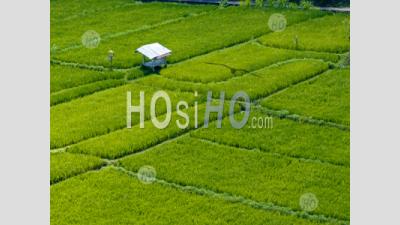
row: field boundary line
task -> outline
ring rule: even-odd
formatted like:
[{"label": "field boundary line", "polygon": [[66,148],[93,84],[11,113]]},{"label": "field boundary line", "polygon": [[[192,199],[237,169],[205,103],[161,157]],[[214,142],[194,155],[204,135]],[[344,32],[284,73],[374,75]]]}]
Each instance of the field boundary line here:
[{"label": "field boundary line", "polygon": [[139,155],[149,151],[158,147],[172,142],[182,138],[190,136],[190,132],[196,129],[198,129],[200,128],[196,128],[192,130],[189,130],[186,132],[178,135],[172,138],[162,141],[151,146],[146,148],[139,151],[124,155],[115,159],[110,160],[114,166],[118,161],[119,161],[132,156],[135,155]]},{"label": "field boundary line", "polygon": [[124,85],[129,84],[123,79],[105,79],[107,80],[102,80],[94,82],[91,82],[87,84],[61,90],[50,94],[50,98],[51,100],[52,96],[56,96],[63,93],[71,91],[73,89],[84,88],[90,86],[88,85],[93,85],[97,83],[103,84],[106,81],[120,81],[124,83],[118,83],[117,85],[113,85],[105,88],[85,93],[82,95],[71,97],[73,98],[64,99],[54,103],[50,103],[50,107],[65,103],[71,102],[71,101],[85,97],[93,94],[99,92],[109,90],[111,89],[120,87]]},{"label": "field boundary line", "polygon": [[316,50],[300,49],[294,49],[288,48],[272,45],[265,44],[261,43],[261,42],[258,37],[258,39],[254,41],[261,46],[272,48],[283,50],[288,50],[304,52],[317,53],[323,53],[328,54],[341,55],[345,54],[349,52],[349,50],[348,50],[344,52],[338,52],[320,51]]},{"label": "field boundary line", "polygon": [[56,91],[50,93],[50,95],[60,94],[61,93],[66,92],[72,89],[79,88],[92,84],[94,84],[98,82],[101,82],[113,80],[126,80],[123,78],[110,78],[108,79],[104,79],[91,82],[79,85],[72,87],[66,88]]},{"label": "field boundary line", "polygon": [[[263,47],[270,48],[278,49],[282,50],[295,51],[301,52],[318,53],[329,54],[336,55],[340,55],[338,56],[345,54],[349,52],[349,51],[344,52],[340,53],[336,52],[322,51],[313,50],[301,49],[294,49],[282,47],[270,45],[268,45],[261,43],[260,39],[258,37],[257,39],[253,41],[258,45]],[[296,23],[299,24],[301,23]]]},{"label": "field boundary line", "polygon": [[285,113],[290,111],[284,109],[280,110],[276,110],[270,109],[260,105],[256,105],[255,108],[261,112],[271,116],[276,116],[276,117],[289,119],[294,121],[302,123],[306,123],[316,125],[332,127],[337,128],[344,131],[350,131],[350,127],[346,125],[329,121],[328,121],[321,119],[317,119],[307,116]]},{"label": "field boundary line", "polygon": [[[127,84],[136,84],[144,87],[156,89],[160,89],[159,88],[158,86],[153,86],[146,84],[140,83],[136,83],[138,79],[142,78],[144,77],[140,77],[140,78],[128,81]],[[176,89],[167,89],[165,90],[178,92],[180,93],[193,94],[197,91],[178,90]],[[151,74],[154,76],[163,76],[161,75]],[[199,96],[204,93],[198,92],[198,94]],[[202,103],[204,102],[199,102],[198,100],[198,103]]]},{"label": "field boundary line", "polygon": [[62,148],[50,149],[50,153],[55,153],[66,152],[66,149],[69,147],[60,147]]},{"label": "field boundary line", "polygon": [[[110,166],[112,164],[106,160],[102,159],[101,159],[103,163],[100,165],[96,167],[94,167],[85,171],[78,172],[64,178],[62,178],[52,182],[50,182],[50,187],[54,185],[70,179],[90,172],[98,171],[105,168]],[[57,153],[52,153],[55,154]]]},{"label": "field boundary line", "polygon": [[262,100],[268,99],[269,98],[273,96],[284,92],[290,88],[294,87],[303,83],[313,81],[317,79],[324,74],[330,71],[332,71],[332,69],[328,69],[322,72],[317,75],[312,77],[301,82],[295,83],[284,88],[269,95],[265,97],[261,98],[258,99],[254,101],[254,104],[257,105]]},{"label": "field boundary line", "polygon": [[139,69],[140,67],[140,65],[124,68],[116,67],[108,67],[101,65],[88,64],[70,61],[67,61],[55,59],[50,59],[50,63],[55,65],[66,66],[74,68],[85,69],[99,71],[110,71],[108,72],[117,71],[124,72],[135,69]]},{"label": "field boundary line", "polygon": [[329,161],[318,159],[314,159],[295,156],[293,156],[276,152],[274,152],[267,150],[262,150],[259,148],[253,148],[239,147],[234,145],[230,145],[226,143],[219,142],[215,140],[205,139],[207,138],[198,137],[190,135],[190,138],[193,138],[203,142],[215,145],[220,146],[228,147],[244,151],[251,152],[260,152],[260,153],[269,155],[272,157],[284,158],[288,158],[294,160],[298,160],[302,162],[308,163],[312,163],[316,164],[333,166],[338,167],[344,168],[348,168],[350,167],[342,163],[334,163]]},{"label": "field boundary line", "polygon": [[85,83],[78,85],[70,87],[60,89],[56,91],[50,92],[50,95],[56,94],[60,94],[60,93],[68,91],[72,89],[77,88],[83,87],[87,85],[94,84],[94,83],[107,81],[114,80],[123,80],[127,81],[126,80],[125,76],[124,78],[109,78],[97,80],[86,83]]},{"label": "field boundary line", "polygon": [[253,75],[258,76],[257,72],[262,70],[269,69],[277,67],[288,64],[293,62],[306,61],[312,60],[324,62],[331,62],[320,59],[312,58],[295,58],[297,57],[290,59],[277,62],[255,70],[251,71],[248,73],[243,74],[239,76],[234,76],[226,80],[221,81],[217,82],[213,82],[216,84],[222,84],[230,81],[231,80],[237,79],[243,77],[245,77]]},{"label": "field boundary line", "polygon": [[[315,78],[330,70],[331,69],[325,69],[318,73],[305,78],[294,82],[284,87],[280,88],[279,88],[264,96],[261,96],[255,99],[251,102],[251,105],[256,106],[259,104],[257,103],[263,99],[270,97],[270,96],[280,92],[293,86],[297,85],[301,83],[306,82]],[[225,101],[232,102],[230,101],[232,100],[228,99],[223,100]],[[236,102],[243,103],[245,102],[241,101],[237,100]],[[220,99],[216,99],[214,100],[218,100]]]},{"label": "field boundary line", "polygon": [[[95,166],[85,171],[83,171],[77,172],[65,177],[61,178],[58,179],[52,182],[50,179],[50,186],[54,185],[61,182],[80,175],[93,171],[97,171],[110,165],[110,164],[107,160],[101,159],[102,163],[101,165]],[[54,154],[59,154],[57,153],[51,153]]]},{"label": "field boundary line", "polygon": [[[348,225],[350,221],[320,214],[314,214],[308,213],[304,211],[295,210],[284,206],[280,206],[270,202],[261,202],[250,199],[239,195],[235,195],[231,193],[225,192],[217,192],[213,190],[194,186],[188,185],[184,185],[172,182],[159,178],[155,178],[155,183],[170,187],[186,192],[224,200],[233,203],[237,203],[249,206],[253,208],[268,211],[272,211],[305,219],[313,221],[324,222],[331,222],[343,225]],[[117,170],[138,179],[138,174],[125,168],[121,166],[117,166],[111,165],[110,168]]]}]

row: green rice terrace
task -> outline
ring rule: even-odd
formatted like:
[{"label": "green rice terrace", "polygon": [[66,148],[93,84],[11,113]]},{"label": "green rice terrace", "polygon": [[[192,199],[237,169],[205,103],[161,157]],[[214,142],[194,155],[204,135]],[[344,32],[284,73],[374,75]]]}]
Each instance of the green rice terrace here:
[{"label": "green rice terrace", "polygon": [[[220,6],[216,5],[150,2],[141,2],[129,0],[51,0],[50,143],[51,224],[109,225],[114,224],[181,224],[294,225],[350,225],[350,14],[339,13],[293,7]],[[164,90],[170,96],[172,107],[171,123],[164,130],[153,126],[150,108],[153,93]],[[157,42],[171,50],[166,67],[153,71],[142,66],[142,55],[134,51],[144,45]],[[247,123],[241,130],[230,126],[229,109],[232,97],[239,91],[243,91],[249,95],[251,112]],[[139,106],[141,90],[145,92],[144,128],[141,128],[139,113],[132,113],[131,128],[127,128],[127,92],[131,93],[131,106]],[[224,99],[221,128],[217,128],[217,113],[211,113],[208,127],[204,124],[208,91],[212,91],[212,105],[218,105]],[[268,26],[273,14],[283,15],[286,21],[284,29],[277,31]],[[165,102],[161,100],[156,103],[156,117],[160,121],[166,118],[167,108]],[[251,126],[252,118],[267,118],[271,126],[255,128]],[[243,105],[240,101],[233,108],[237,120],[243,117]],[[186,128],[180,128],[176,120],[183,122],[182,111],[190,117]],[[176,106],[181,99],[187,102],[187,108],[178,111]],[[86,34],[95,34],[95,42],[85,43]],[[194,114],[198,116],[198,123],[193,120]]]}]

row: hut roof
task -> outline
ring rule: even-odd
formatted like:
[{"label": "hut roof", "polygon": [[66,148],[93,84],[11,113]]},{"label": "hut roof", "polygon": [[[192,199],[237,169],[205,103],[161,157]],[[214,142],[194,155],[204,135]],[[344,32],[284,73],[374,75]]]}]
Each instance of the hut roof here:
[{"label": "hut roof", "polygon": [[157,58],[157,59],[165,57],[170,55],[171,54],[171,50],[170,50],[158,43],[154,43],[150,44],[144,45],[135,50],[150,59],[152,60],[153,59]]}]

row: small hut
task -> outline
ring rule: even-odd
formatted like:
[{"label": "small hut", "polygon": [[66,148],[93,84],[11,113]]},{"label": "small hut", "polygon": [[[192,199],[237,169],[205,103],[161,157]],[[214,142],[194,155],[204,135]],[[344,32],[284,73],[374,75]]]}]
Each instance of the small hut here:
[{"label": "small hut", "polygon": [[138,48],[135,52],[138,52],[143,55],[143,59],[142,64],[143,66],[151,68],[154,71],[156,67],[163,67],[167,65],[166,57],[170,55],[171,54],[171,50],[170,50],[158,43],[154,43],[150,44],[144,45]]}]

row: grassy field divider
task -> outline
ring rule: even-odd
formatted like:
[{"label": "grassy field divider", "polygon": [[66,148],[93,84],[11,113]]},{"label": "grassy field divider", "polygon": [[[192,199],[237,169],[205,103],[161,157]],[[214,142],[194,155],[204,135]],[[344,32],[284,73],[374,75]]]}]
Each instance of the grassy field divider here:
[{"label": "grassy field divider", "polygon": [[335,52],[331,52],[322,50],[317,50],[299,49],[287,48],[283,46],[272,46],[263,44],[260,40],[261,39],[258,39],[254,40],[254,43],[261,46],[273,48],[283,50],[292,50],[302,52],[316,53],[316,54],[320,53],[331,54],[338,55],[338,56],[346,54],[346,52],[342,53]]},{"label": "grassy field divider", "polygon": [[126,84],[126,81],[121,79],[108,79],[110,80],[106,80],[94,82],[79,86],[66,89],[53,93],[50,96],[50,106],[52,106],[63,103],[82,97],[101,91],[120,86]]},{"label": "grassy field divider", "polygon": [[[251,71],[240,76],[238,76],[232,77],[226,80],[215,82],[213,83],[218,84],[222,84],[229,81],[233,79],[237,79],[238,77],[247,76],[258,76],[257,72],[260,71],[277,67],[287,64],[295,62],[299,62],[307,60],[313,60],[324,61],[323,59],[311,58],[294,58],[290,59],[274,63],[265,67]],[[283,90],[287,88],[297,84],[297,83],[284,88]],[[322,74],[322,73],[315,76],[316,77],[317,77]],[[304,81],[300,81],[299,83],[303,82]],[[330,62],[329,60],[328,62]],[[271,95],[273,95],[272,93]]]},{"label": "grassy field divider", "polygon": [[218,146],[232,147],[245,151],[256,151],[264,154],[268,154],[275,157],[283,158],[287,158],[301,161],[302,162],[307,162],[324,165],[339,166],[343,166],[345,165],[335,164],[328,161],[317,159],[313,159],[301,157],[291,156],[275,152],[269,152],[261,151],[260,149],[256,148],[248,148],[240,147],[236,145],[232,145],[225,143],[217,142],[219,141],[205,139],[197,136],[191,135],[189,132],[190,137],[199,140],[199,141],[211,144]]},{"label": "grassy field divider", "polygon": [[295,84],[290,85],[275,92],[265,97],[260,98],[255,100],[254,103],[256,106],[262,100],[268,99],[269,98],[273,96],[283,92],[292,87],[302,84],[302,83],[311,81],[315,80],[326,72],[331,70],[329,69],[317,75],[303,81],[295,83]]},{"label": "grassy field divider", "polygon": [[139,66],[135,66],[127,68],[123,68],[113,67],[114,68],[107,67],[100,65],[91,65],[83,63],[76,62],[72,62],[55,59],[50,59],[50,63],[53,64],[59,65],[72,67],[77,68],[87,69],[101,71],[128,71],[132,69],[138,69],[141,67]]},{"label": "grassy field divider", "polygon": [[[260,202],[249,199],[239,195],[234,195],[230,193],[224,192],[216,192],[212,190],[188,185],[184,185],[168,181],[160,178],[156,178],[154,183],[160,184],[166,186],[175,188],[185,192],[192,193],[199,195],[202,195],[214,198],[222,199],[229,202],[233,203],[237,203],[249,206],[258,209],[268,211],[273,211],[281,213],[285,215],[290,215],[314,221],[323,222],[327,222],[334,223],[342,225],[348,225],[349,221],[327,216],[320,214],[312,214],[304,211],[300,211],[294,210],[288,207],[281,206],[268,202]],[[134,172],[128,170],[121,166],[116,166],[112,165],[109,167],[122,172],[138,179],[138,174]]]},{"label": "grassy field divider", "polygon": [[98,157],[80,154],[74,154],[63,152],[51,152],[50,157],[50,184],[52,185],[58,183],[62,181],[79,175],[88,172],[88,171],[99,170],[103,167],[107,166],[108,164],[106,161]]},{"label": "grassy field divider", "polygon": [[[326,69],[323,65],[319,65],[322,66],[317,70],[310,72],[308,72],[308,74],[302,78],[298,78],[293,80],[292,83],[284,84],[280,87],[280,85],[276,85],[268,91],[263,93],[262,92],[254,94],[249,93],[251,97],[258,99],[269,96],[281,90],[291,86],[305,81],[316,76],[320,75],[325,72],[328,68],[327,66]],[[268,67],[258,70],[258,71],[278,69],[281,65],[283,67],[287,65],[305,62],[309,60],[305,59],[294,59],[291,61],[280,64],[276,64],[270,67],[269,65]],[[231,80],[227,81],[228,86],[230,82],[234,83],[238,80],[240,81],[237,83],[241,83],[240,80],[241,79],[244,81],[243,79],[247,78],[250,76],[254,76],[258,77],[257,71],[244,75],[240,77],[232,78]],[[322,60],[314,60],[314,63],[319,62],[324,63],[324,61]],[[228,90],[227,91],[227,98],[231,97]],[[218,86],[218,84],[217,84],[213,86]],[[218,88],[216,89],[220,89],[222,88]],[[224,84],[225,82],[221,83]]]},{"label": "grassy field divider", "polygon": [[275,110],[269,109],[259,105],[258,106],[257,104],[256,109],[270,116],[275,116],[280,118],[284,118],[291,119],[291,120],[303,123],[308,123],[323,126],[335,127],[336,128],[347,131],[350,131],[350,127],[345,125],[332,122],[319,119],[315,119],[313,118],[295,114],[291,114],[286,110]]}]

